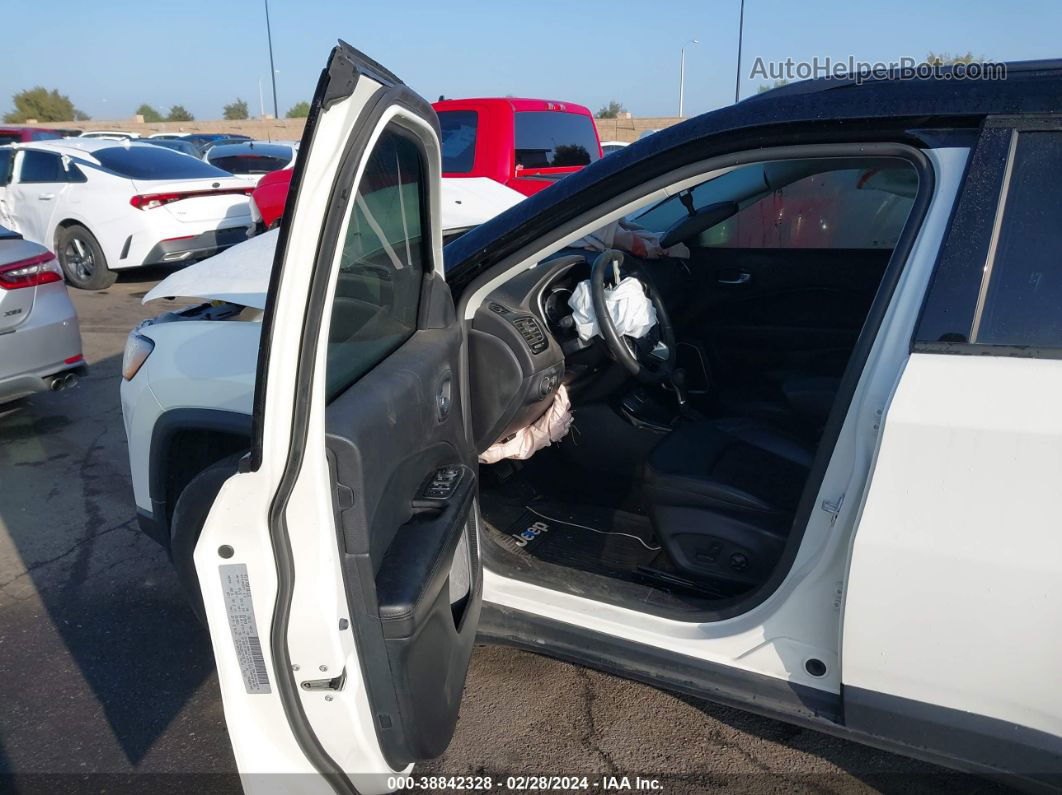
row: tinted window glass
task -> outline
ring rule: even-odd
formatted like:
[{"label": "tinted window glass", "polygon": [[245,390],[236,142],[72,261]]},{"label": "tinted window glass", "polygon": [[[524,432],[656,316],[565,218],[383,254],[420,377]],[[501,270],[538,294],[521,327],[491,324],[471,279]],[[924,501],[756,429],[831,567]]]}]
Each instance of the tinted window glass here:
[{"label": "tinted window glass", "polygon": [[0,145],[12,143],[21,141],[21,135],[16,133],[0,132]]},{"label": "tinted window glass", "polygon": [[23,152],[20,171],[19,181],[25,183],[45,183],[66,181],[60,156],[52,153],[29,150]]},{"label": "tinted window glass", "polygon": [[6,185],[10,180],[11,172],[13,161],[13,150],[0,148],[0,185]]},{"label": "tinted window glass", "polygon": [[[698,209],[720,201],[737,201],[742,207],[735,215],[700,234],[696,244],[705,247],[794,249],[815,248],[894,249],[911,209],[917,189],[917,175],[910,166],[891,160],[846,161],[850,168],[838,168],[831,161],[813,160],[778,161],[770,164],[754,164],[736,169],[692,188],[692,205]],[[678,195],[633,218],[635,222],[660,234],[689,213]]]},{"label": "tinted window glass", "polygon": [[525,168],[537,168],[575,166],[582,166],[599,159],[598,141],[593,120],[586,116],[570,113],[550,111],[515,113],[515,134],[516,164]]},{"label": "tinted window glass", "polygon": [[438,113],[441,131],[442,171],[448,173],[467,173],[473,170],[478,119],[478,114],[474,111],[445,111]]},{"label": "tinted window glass", "polygon": [[1062,191],[1059,186],[1062,175],[1062,132],[1026,132],[1019,136],[993,260],[985,278],[990,278],[980,318],[975,316],[973,341],[986,344],[1050,347],[1062,347]]},{"label": "tinted window glass", "polygon": [[136,144],[128,146],[118,146],[101,149],[91,153],[106,169],[122,176],[137,179],[177,179],[223,177],[230,176],[227,172],[201,161],[164,148],[142,144]]},{"label": "tinted window glass", "polygon": [[343,243],[335,295],[329,328],[326,381],[329,399],[341,393],[412,335],[415,330],[423,271],[431,267],[421,232],[428,228],[421,213],[426,194],[425,172],[419,144],[403,133],[389,129],[383,133],[367,161],[364,175],[349,209],[348,225]]},{"label": "tinted window glass", "polygon": [[805,177],[767,194],[703,235],[700,242],[706,246],[741,248],[822,248],[891,249],[895,247],[912,206],[917,184],[915,172],[908,165],[892,168],[873,167],[824,172]]},{"label": "tinted window glass", "polygon": [[237,149],[229,146],[212,147],[206,156],[210,164],[234,174],[263,174],[283,168],[291,162],[292,150],[282,146],[259,145],[252,148],[245,145],[239,145]]}]

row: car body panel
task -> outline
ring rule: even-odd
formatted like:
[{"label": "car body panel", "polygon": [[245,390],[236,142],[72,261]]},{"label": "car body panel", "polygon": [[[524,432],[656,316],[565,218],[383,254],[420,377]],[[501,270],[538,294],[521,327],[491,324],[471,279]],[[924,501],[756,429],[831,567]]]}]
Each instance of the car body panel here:
[{"label": "car body panel", "polygon": [[[69,297],[65,283],[60,279],[53,282],[14,289],[0,288],[0,404],[51,388],[53,378],[74,370],[80,374],[86,372],[76,311]],[[49,253],[43,246],[20,238],[0,226],[0,267]]]},{"label": "car body panel", "polygon": [[[145,144],[117,142],[105,139],[76,139],[14,145],[18,162],[29,148],[62,156],[86,178],[81,182],[21,184],[18,180],[20,165],[16,161],[15,178],[2,192],[0,199],[14,228],[40,243],[54,247],[59,226],[75,222],[87,228],[100,244],[111,271],[151,264],[186,261],[204,257],[243,238],[239,235],[250,223],[248,187],[243,181],[228,175],[182,179],[133,179],[103,169],[91,154],[97,150],[117,146],[134,146],[175,156],[170,150]],[[235,194],[191,197],[152,208],[138,209],[129,203],[134,195],[232,188]],[[164,241],[190,239],[202,235],[207,238],[171,250],[157,248]]]}]

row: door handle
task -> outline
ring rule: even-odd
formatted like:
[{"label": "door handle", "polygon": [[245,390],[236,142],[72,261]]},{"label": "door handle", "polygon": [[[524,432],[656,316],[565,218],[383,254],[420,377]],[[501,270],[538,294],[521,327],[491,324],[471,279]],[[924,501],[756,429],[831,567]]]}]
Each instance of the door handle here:
[{"label": "door handle", "polygon": [[38,200],[43,201],[47,201],[51,200],[55,198],[55,193],[49,193],[45,194],[38,194]]},{"label": "door handle", "polygon": [[453,385],[451,376],[448,372],[440,384],[437,391],[435,400],[436,404],[436,416],[438,421],[442,422],[446,420],[449,414],[451,408],[453,397]]},{"label": "door handle", "polygon": [[716,282],[721,285],[734,286],[746,284],[751,281],[751,274],[748,272],[741,272],[732,277],[719,277]]}]

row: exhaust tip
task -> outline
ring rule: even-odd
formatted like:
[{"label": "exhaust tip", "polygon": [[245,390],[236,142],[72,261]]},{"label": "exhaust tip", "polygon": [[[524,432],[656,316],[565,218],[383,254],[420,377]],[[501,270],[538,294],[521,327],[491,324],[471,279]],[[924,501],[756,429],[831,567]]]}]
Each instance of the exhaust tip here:
[{"label": "exhaust tip", "polygon": [[65,386],[63,377],[57,376],[49,379],[48,384],[49,389],[54,392],[62,390]]},{"label": "exhaust tip", "polygon": [[75,387],[79,383],[79,379],[77,374],[71,372],[66,374],[62,379],[63,383],[63,388],[71,388]]}]

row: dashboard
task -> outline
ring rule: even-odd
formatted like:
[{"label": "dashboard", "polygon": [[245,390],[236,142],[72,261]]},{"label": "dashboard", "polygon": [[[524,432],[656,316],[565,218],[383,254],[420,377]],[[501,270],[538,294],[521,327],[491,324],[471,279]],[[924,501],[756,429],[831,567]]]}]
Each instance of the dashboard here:
[{"label": "dashboard", "polygon": [[[492,292],[477,310],[468,333],[473,434],[480,451],[535,421],[548,409],[559,386],[592,377],[611,362],[600,340],[582,341],[576,333],[568,301],[579,282],[588,278],[595,252],[568,248],[513,278]],[[655,260],[651,263],[637,263],[652,269],[654,285],[671,308],[684,295],[688,268],[678,260]]]}]

